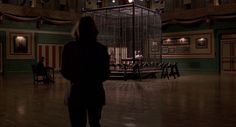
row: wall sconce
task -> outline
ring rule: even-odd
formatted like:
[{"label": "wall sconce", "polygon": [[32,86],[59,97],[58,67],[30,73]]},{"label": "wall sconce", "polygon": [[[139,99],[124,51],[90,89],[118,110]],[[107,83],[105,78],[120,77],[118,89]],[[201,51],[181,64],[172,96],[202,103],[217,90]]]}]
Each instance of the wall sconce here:
[{"label": "wall sconce", "polygon": [[168,43],[170,43],[172,40],[169,38],[167,38],[166,41]]},{"label": "wall sconce", "polygon": [[185,38],[181,38],[179,39],[180,43],[183,43],[187,40]]}]

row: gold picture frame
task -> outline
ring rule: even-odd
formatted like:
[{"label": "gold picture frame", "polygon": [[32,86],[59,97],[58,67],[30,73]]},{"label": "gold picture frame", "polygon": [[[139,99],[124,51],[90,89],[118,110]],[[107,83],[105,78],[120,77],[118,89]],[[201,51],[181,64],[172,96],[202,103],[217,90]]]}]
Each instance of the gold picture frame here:
[{"label": "gold picture frame", "polygon": [[8,35],[7,53],[7,58],[10,59],[34,59],[34,37],[33,33],[29,32],[9,32]]}]

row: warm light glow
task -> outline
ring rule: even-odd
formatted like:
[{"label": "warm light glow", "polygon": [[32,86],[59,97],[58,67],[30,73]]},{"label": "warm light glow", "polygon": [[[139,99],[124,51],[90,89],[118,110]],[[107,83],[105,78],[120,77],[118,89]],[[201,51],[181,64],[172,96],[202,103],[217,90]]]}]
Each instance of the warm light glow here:
[{"label": "warm light glow", "polygon": [[171,42],[171,40],[169,37],[167,40],[166,38],[166,42],[169,42],[167,43]]},{"label": "warm light glow", "polygon": [[22,36],[17,36],[16,39],[16,46],[22,45],[26,45],[26,38]]},{"label": "warm light glow", "polygon": [[185,42],[187,40],[184,38],[180,38],[180,42]]},{"label": "warm light glow", "polygon": [[182,41],[185,41],[185,38],[181,38]]},{"label": "warm light glow", "polygon": [[199,41],[205,41],[205,38],[200,38]]},{"label": "warm light glow", "polygon": [[25,40],[25,37],[21,36],[17,36],[16,39],[20,41]]},{"label": "warm light glow", "polygon": [[128,0],[129,3],[132,3],[134,1],[132,0]]},{"label": "warm light glow", "polygon": [[112,0],[113,3],[115,3],[115,0]]}]

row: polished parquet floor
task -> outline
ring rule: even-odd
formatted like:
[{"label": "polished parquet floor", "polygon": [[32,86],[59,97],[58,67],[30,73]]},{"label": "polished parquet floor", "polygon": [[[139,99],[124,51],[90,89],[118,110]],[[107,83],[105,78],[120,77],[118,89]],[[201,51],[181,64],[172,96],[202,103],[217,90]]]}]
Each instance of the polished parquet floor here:
[{"label": "polished parquet floor", "polygon": [[[129,81],[115,80],[109,80],[104,83],[107,97],[107,104],[104,108],[101,122],[103,127],[236,127],[236,75],[230,74],[219,75],[217,74],[205,74],[186,74],[176,79],[145,79],[141,81],[127,80]],[[64,94],[69,83],[63,79],[60,75],[56,75],[56,83],[53,85],[33,85],[32,76],[26,74],[24,75],[16,75],[0,76],[0,127],[69,127],[69,121],[66,107],[63,103]]]}]

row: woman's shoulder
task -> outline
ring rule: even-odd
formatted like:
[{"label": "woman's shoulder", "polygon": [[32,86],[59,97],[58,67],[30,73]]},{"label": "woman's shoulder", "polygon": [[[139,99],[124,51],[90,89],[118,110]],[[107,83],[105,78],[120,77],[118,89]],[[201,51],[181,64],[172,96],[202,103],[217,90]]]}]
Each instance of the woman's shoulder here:
[{"label": "woman's shoulder", "polygon": [[77,44],[79,42],[75,41],[71,41],[67,42],[64,46],[66,47],[69,46],[73,46]]},{"label": "woman's shoulder", "polygon": [[98,42],[97,44],[99,48],[100,47],[102,49],[107,49],[107,46],[104,45]]},{"label": "woman's shoulder", "polygon": [[76,41],[69,41],[71,42],[67,42],[64,46],[64,49],[72,49],[77,47],[78,46],[78,42]]}]

